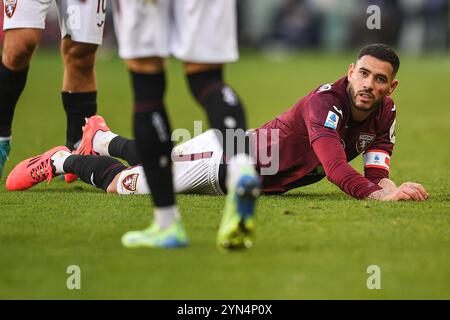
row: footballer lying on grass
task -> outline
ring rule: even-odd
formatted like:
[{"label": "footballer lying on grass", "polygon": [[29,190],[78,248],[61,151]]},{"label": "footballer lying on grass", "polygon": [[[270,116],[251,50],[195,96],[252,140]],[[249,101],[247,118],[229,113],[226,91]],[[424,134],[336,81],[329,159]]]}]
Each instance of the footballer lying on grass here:
[{"label": "footballer lying on grass", "polygon": [[[324,84],[304,97],[290,109],[251,133],[257,137],[255,155],[270,155],[271,163],[262,161],[260,157],[256,157],[256,165],[261,174],[264,193],[280,193],[319,181],[325,176],[346,193],[357,199],[396,200],[426,200],[429,196],[422,185],[409,182],[397,186],[389,177],[390,158],[395,141],[396,108],[390,96],[399,84],[395,77],[399,67],[399,58],[391,48],[381,44],[373,44],[362,49],[355,64],[350,64],[347,75],[331,84]],[[149,193],[143,169],[140,165],[133,141],[112,133],[101,116],[94,116],[87,120],[80,147],[72,154],[66,147],[56,147],[38,156],[25,160],[17,165],[7,178],[6,186],[8,190],[22,190],[61,174],[74,173],[87,183],[111,193],[128,194],[142,194]],[[222,163],[223,152],[214,132],[210,130],[174,148],[172,154],[174,162],[174,186],[177,193],[225,194],[225,167]],[[364,176],[352,168],[347,162],[364,153]],[[276,162],[277,170],[269,175],[262,172],[269,168]],[[112,156],[126,160],[132,167],[127,167]]]}]

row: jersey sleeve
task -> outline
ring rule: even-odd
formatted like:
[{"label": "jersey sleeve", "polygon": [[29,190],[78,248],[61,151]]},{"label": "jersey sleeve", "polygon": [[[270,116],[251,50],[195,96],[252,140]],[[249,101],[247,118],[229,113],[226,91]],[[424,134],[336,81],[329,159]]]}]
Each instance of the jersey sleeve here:
[{"label": "jersey sleeve", "polygon": [[320,137],[313,142],[312,145],[314,152],[324,168],[328,180],[335,184],[343,191],[353,197],[360,199],[364,199],[374,192],[381,189],[378,185],[372,182],[357,171],[348,164],[345,153],[340,142],[330,137]]},{"label": "jersey sleeve", "polygon": [[386,120],[382,124],[381,129],[374,142],[364,154],[364,173],[366,177],[374,183],[378,183],[381,179],[389,177],[390,163],[390,158],[393,152],[395,142],[396,110],[396,106],[392,103],[387,106],[387,111],[384,116]]},{"label": "jersey sleeve", "polygon": [[343,118],[342,111],[334,106],[332,98],[331,98],[324,94],[318,93],[309,100],[307,107],[307,114],[306,125],[308,129],[309,138],[311,144],[317,139],[321,137],[330,137],[340,140],[340,136],[338,131],[343,124]]}]

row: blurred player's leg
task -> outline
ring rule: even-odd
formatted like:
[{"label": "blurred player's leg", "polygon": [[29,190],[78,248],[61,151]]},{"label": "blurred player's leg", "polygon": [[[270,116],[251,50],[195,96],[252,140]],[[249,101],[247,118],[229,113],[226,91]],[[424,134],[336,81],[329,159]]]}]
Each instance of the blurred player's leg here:
[{"label": "blurred player's leg", "polygon": [[[31,59],[35,48],[39,41],[41,29],[6,29],[5,34],[3,49],[0,66],[0,178],[2,175],[3,169],[10,150],[10,142],[12,130],[12,124],[15,108],[18,100],[24,88],[26,83],[29,65]],[[7,25],[6,22],[4,28],[14,27],[14,25]]]},{"label": "blurred player's leg", "polygon": [[127,247],[147,246],[152,247],[179,247],[187,245],[187,238],[180,221],[180,215],[175,202],[172,173],[172,165],[171,154],[172,146],[170,126],[164,104],[165,78],[163,63],[163,59],[153,58],[151,59],[142,59],[126,60],[130,71],[134,97],[134,128],[136,147],[143,164],[144,170],[155,207],[155,223],[144,231],[129,232],[123,236],[122,243]]},{"label": "blurred player's leg", "polygon": [[170,7],[170,1],[133,1],[119,0],[114,2],[114,16],[115,30],[119,45],[119,55],[126,60],[131,77],[134,96],[135,109],[134,114],[134,127],[136,147],[143,164],[148,184],[152,192],[152,197],[155,207],[155,223],[146,230],[126,233],[122,239],[122,243],[128,247],[145,246],[152,247],[174,247],[185,246],[187,242],[186,235],[180,221],[180,215],[176,206],[173,188],[171,161],[171,151],[172,145],[170,127],[164,105],[165,79],[163,61],[160,57],[168,56],[167,36]]},{"label": "blurred player's leg", "polygon": [[227,161],[227,179],[226,183],[228,191],[225,207],[217,238],[218,245],[227,248],[251,247],[251,236],[254,229],[253,217],[256,200],[260,193],[260,182],[253,165],[253,159],[247,154],[248,149],[239,149],[239,146],[227,145],[235,140],[229,138],[230,133],[236,133],[237,139],[242,141],[245,137],[244,133],[246,129],[245,113],[241,101],[235,92],[223,82],[223,67],[219,65],[206,65],[187,63],[186,69],[191,90],[195,98],[206,110],[211,127],[218,129],[221,133]]},{"label": "blurred player's leg", "polygon": [[[224,140],[228,142],[227,134],[233,134],[240,129],[242,141],[246,127],[245,114],[241,101],[237,95],[229,86],[224,83],[223,74],[223,64],[238,60],[236,28],[236,5],[235,1],[224,0],[220,1],[203,1],[197,0],[195,13],[190,8],[193,2],[175,1],[174,15],[177,22],[171,44],[171,49],[175,56],[185,62],[185,69],[192,94],[207,112],[210,126],[219,130]],[[228,165],[227,187],[229,191],[227,197],[225,211],[218,234],[218,245],[226,247],[243,247],[249,245],[251,232],[253,228],[252,218],[254,211],[255,200],[259,194],[260,184],[251,158],[246,152],[228,145],[225,149]]]},{"label": "blurred player's leg", "polygon": [[222,65],[206,65],[186,63],[186,69],[191,90],[194,96],[207,112],[210,126],[220,131],[228,164],[227,169],[227,183],[228,193],[225,207],[217,239],[218,245],[228,248],[251,247],[251,235],[254,229],[253,215],[256,201],[260,192],[260,183],[252,159],[247,153],[245,148],[241,149],[237,146],[228,146],[230,142],[234,143],[234,132],[238,140],[244,141],[246,128],[245,113],[241,101],[232,89],[224,83]]},{"label": "blurred player's leg", "polygon": [[223,65],[217,65],[185,63],[185,67],[190,89],[197,102],[205,109],[211,127],[219,130],[225,138],[226,129],[241,129],[246,130],[246,125],[245,112],[240,99],[231,87],[225,84],[223,77]]}]

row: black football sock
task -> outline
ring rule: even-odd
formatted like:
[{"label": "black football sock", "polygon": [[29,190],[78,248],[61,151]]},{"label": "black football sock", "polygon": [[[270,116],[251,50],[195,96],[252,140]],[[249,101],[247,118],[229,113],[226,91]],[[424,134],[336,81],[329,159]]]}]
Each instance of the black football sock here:
[{"label": "black football sock", "polygon": [[66,145],[70,150],[74,150],[78,146],[74,145],[82,139],[82,128],[85,124],[85,118],[88,118],[96,114],[97,108],[97,92],[85,92],[81,93],[73,92],[61,92],[62,101],[67,118]]},{"label": "black football sock", "polygon": [[246,130],[246,122],[244,110],[241,101],[233,89],[226,85],[223,80],[223,69],[208,71],[190,74],[187,76],[190,88],[193,95],[199,103],[203,106],[207,113],[210,127],[217,129],[222,133],[222,137],[226,137],[226,129],[239,129]]},{"label": "black football sock", "polygon": [[1,61],[1,55],[0,57],[0,137],[7,137],[11,136],[11,129],[15,108],[18,100],[25,86],[28,73],[28,66],[26,69],[19,71],[12,71],[5,67]]},{"label": "black football sock", "polygon": [[175,200],[173,186],[171,160],[172,143],[169,122],[164,106],[163,100],[165,88],[165,73],[151,74],[147,74],[130,72],[133,87],[134,97],[134,131],[137,150],[142,161],[148,184],[152,194],[152,198],[156,207],[165,207],[175,205]]},{"label": "black football sock", "polygon": [[108,156],[84,155],[70,155],[65,161],[63,166],[64,172],[76,174],[81,180],[98,188],[100,188],[106,191],[109,185],[113,180],[117,174],[128,168],[118,160]]},{"label": "black football sock", "polygon": [[132,166],[138,165],[138,164],[142,163],[138,154],[135,141],[119,136],[117,136],[111,140],[108,146],[108,152],[112,157],[116,157],[124,160],[128,162]]},{"label": "black football sock", "polygon": [[[190,87],[192,93],[198,102],[203,106],[207,113],[210,127],[220,131],[222,135],[223,143],[227,142],[227,148],[223,147],[228,159],[237,153],[244,152],[243,147],[239,147],[239,139],[242,143],[244,139],[244,132],[246,129],[245,113],[241,102],[239,98],[233,90],[223,82],[223,69],[218,69],[209,71],[201,72],[188,75],[188,80]],[[233,138],[234,145],[226,137],[227,129],[242,129],[242,131],[236,131],[236,136],[241,133],[240,137]]]}]

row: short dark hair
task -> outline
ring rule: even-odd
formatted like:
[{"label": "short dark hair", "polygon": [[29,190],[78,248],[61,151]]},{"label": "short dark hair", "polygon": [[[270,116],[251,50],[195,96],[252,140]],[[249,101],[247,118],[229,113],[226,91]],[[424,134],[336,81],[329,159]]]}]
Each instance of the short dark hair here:
[{"label": "short dark hair", "polygon": [[394,50],[385,44],[378,43],[376,44],[371,44],[366,46],[362,48],[358,56],[358,60],[365,55],[369,55],[383,61],[390,63],[393,68],[393,74],[394,78],[400,66],[400,60],[398,56]]}]

